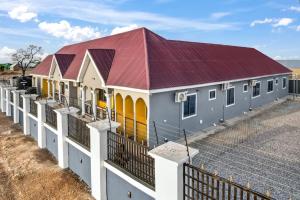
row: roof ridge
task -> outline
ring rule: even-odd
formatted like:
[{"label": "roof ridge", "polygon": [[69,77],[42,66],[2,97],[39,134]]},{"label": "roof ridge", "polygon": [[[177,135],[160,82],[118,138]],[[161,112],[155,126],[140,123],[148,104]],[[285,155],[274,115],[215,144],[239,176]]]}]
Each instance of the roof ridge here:
[{"label": "roof ridge", "polygon": [[145,59],[146,75],[147,86],[148,88],[146,89],[150,89],[151,88],[150,83],[150,79],[149,66],[150,68],[149,62],[148,47],[147,33],[146,32],[147,29],[144,28],[143,31],[144,43]]}]

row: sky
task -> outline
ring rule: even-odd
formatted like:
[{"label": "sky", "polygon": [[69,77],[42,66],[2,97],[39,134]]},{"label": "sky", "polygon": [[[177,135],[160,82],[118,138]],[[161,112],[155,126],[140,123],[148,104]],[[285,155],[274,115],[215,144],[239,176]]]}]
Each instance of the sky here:
[{"label": "sky", "polygon": [[79,0],[0,0],[0,63],[10,62],[10,57],[18,48],[25,48],[31,44],[43,46],[43,56],[54,53],[59,50],[62,46],[87,40],[111,35],[141,27],[145,27],[166,38],[171,39],[252,47],[256,48],[274,59],[300,59],[300,0],[178,0],[91,0],[87,1]]}]

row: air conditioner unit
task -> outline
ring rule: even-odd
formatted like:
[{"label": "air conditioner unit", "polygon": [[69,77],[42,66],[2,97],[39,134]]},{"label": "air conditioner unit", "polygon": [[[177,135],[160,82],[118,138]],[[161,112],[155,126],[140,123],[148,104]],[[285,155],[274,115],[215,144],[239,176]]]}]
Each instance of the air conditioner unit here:
[{"label": "air conditioner unit", "polygon": [[189,92],[185,91],[183,92],[176,92],[175,95],[175,102],[178,103],[183,102],[187,100],[187,93]]},{"label": "air conditioner unit", "polygon": [[231,84],[228,82],[221,84],[221,89],[222,91],[227,90],[230,86],[231,88]]},{"label": "air conditioner unit", "polygon": [[252,86],[256,85],[257,81],[258,80],[250,80],[249,83],[250,86]]}]

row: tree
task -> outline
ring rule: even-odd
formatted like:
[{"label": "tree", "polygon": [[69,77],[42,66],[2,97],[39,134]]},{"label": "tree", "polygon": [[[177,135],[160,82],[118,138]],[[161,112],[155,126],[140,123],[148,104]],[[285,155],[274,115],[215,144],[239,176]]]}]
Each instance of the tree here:
[{"label": "tree", "polygon": [[33,45],[29,45],[26,49],[18,49],[16,53],[12,55],[12,60],[17,63],[20,68],[21,68],[23,78],[25,75],[25,73],[28,68],[29,67],[33,67],[38,64],[41,60],[42,51],[42,47],[37,46]]}]

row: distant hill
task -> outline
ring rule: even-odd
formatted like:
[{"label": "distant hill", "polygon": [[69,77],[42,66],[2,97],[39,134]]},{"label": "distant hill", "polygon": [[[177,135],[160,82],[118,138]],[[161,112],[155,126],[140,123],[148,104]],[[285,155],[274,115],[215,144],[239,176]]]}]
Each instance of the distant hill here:
[{"label": "distant hill", "polygon": [[300,60],[278,60],[276,61],[283,65],[289,68],[300,68]]}]

